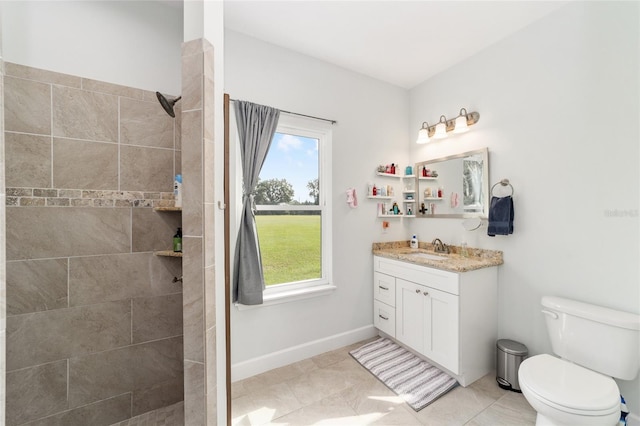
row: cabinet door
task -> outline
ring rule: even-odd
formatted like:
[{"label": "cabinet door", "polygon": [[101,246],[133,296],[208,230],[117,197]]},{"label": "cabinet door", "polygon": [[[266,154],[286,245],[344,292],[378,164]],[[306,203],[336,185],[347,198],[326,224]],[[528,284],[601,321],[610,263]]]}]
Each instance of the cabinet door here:
[{"label": "cabinet door", "polygon": [[430,288],[425,288],[426,295],[423,291],[426,326],[425,324],[424,349],[423,353],[429,358],[457,374],[459,373],[459,315],[458,311],[459,303],[459,297],[451,294]]},{"label": "cabinet door", "polygon": [[423,296],[422,292],[426,287],[411,282],[396,278],[396,339],[401,342],[417,351],[422,353],[424,349],[425,321],[425,312],[424,305],[426,297]]},{"label": "cabinet door", "polygon": [[383,274],[378,272],[374,272],[374,299],[378,300],[390,306],[395,307],[395,278],[391,276]]}]

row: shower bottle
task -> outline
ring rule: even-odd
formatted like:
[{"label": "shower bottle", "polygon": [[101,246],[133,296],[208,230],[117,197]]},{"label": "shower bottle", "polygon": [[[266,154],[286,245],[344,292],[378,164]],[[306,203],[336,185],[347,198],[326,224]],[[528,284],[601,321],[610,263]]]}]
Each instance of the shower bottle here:
[{"label": "shower bottle", "polygon": [[179,226],[176,233],[173,238],[173,251],[177,253],[183,252],[182,251],[182,231],[180,227]]},{"label": "shower bottle", "polygon": [[177,174],[175,178],[174,185],[174,191],[175,207],[182,207],[182,178],[181,174]]}]

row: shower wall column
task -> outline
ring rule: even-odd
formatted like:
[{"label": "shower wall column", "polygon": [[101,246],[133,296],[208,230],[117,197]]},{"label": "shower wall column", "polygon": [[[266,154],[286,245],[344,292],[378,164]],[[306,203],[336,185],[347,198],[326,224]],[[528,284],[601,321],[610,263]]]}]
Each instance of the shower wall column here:
[{"label": "shower wall column", "polygon": [[[6,267],[5,232],[0,232],[0,377],[4,378],[6,374],[6,358],[5,354],[6,332]],[[5,205],[6,189],[5,191],[4,152],[4,62],[0,55],[0,230],[5,230],[5,216],[6,210]],[[6,395],[5,380],[0,380],[0,420],[5,418],[5,407]]]},{"label": "shower wall column", "polygon": [[183,198],[182,218],[183,224],[183,316],[184,332],[185,426],[217,425],[217,403],[216,334],[225,330],[217,330],[215,298],[215,254],[214,157],[214,123],[213,46],[203,38],[183,43],[182,54],[182,146]]}]

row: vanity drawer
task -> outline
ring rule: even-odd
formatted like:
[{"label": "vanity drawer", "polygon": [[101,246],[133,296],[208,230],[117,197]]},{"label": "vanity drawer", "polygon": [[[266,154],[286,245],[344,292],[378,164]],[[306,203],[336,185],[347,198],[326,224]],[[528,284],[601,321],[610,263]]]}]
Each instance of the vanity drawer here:
[{"label": "vanity drawer", "polygon": [[395,260],[377,256],[374,256],[374,271],[389,275],[433,288],[459,296],[458,274],[425,266],[417,265],[412,263]]},{"label": "vanity drawer", "polygon": [[395,308],[385,304],[377,300],[374,300],[374,326],[383,332],[390,336],[395,338]]},{"label": "vanity drawer", "polygon": [[374,299],[384,303],[392,307],[395,307],[395,277],[389,276],[378,272],[374,272]]}]

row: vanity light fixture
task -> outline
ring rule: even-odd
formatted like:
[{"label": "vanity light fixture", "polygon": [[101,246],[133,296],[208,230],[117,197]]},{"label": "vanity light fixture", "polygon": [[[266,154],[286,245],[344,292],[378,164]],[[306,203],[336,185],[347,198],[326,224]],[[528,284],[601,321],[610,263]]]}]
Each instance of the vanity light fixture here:
[{"label": "vanity light fixture", "polygon": [[444,115],[441,116],[439,122],[435,125],[429,126],[427,122],[423,122],[422,127],[419,132],[418,138],[416,143],[423,144],[429,142],[430,138],[435,138],[439,139],[447,137],[448,133],[451,132],[455,134],[463,133],[469,130],[469,126],[474,125],[479,119],[479,113],[475,112],[468,113],[466,109],[462,108],[456,118],[448,120]]}]

